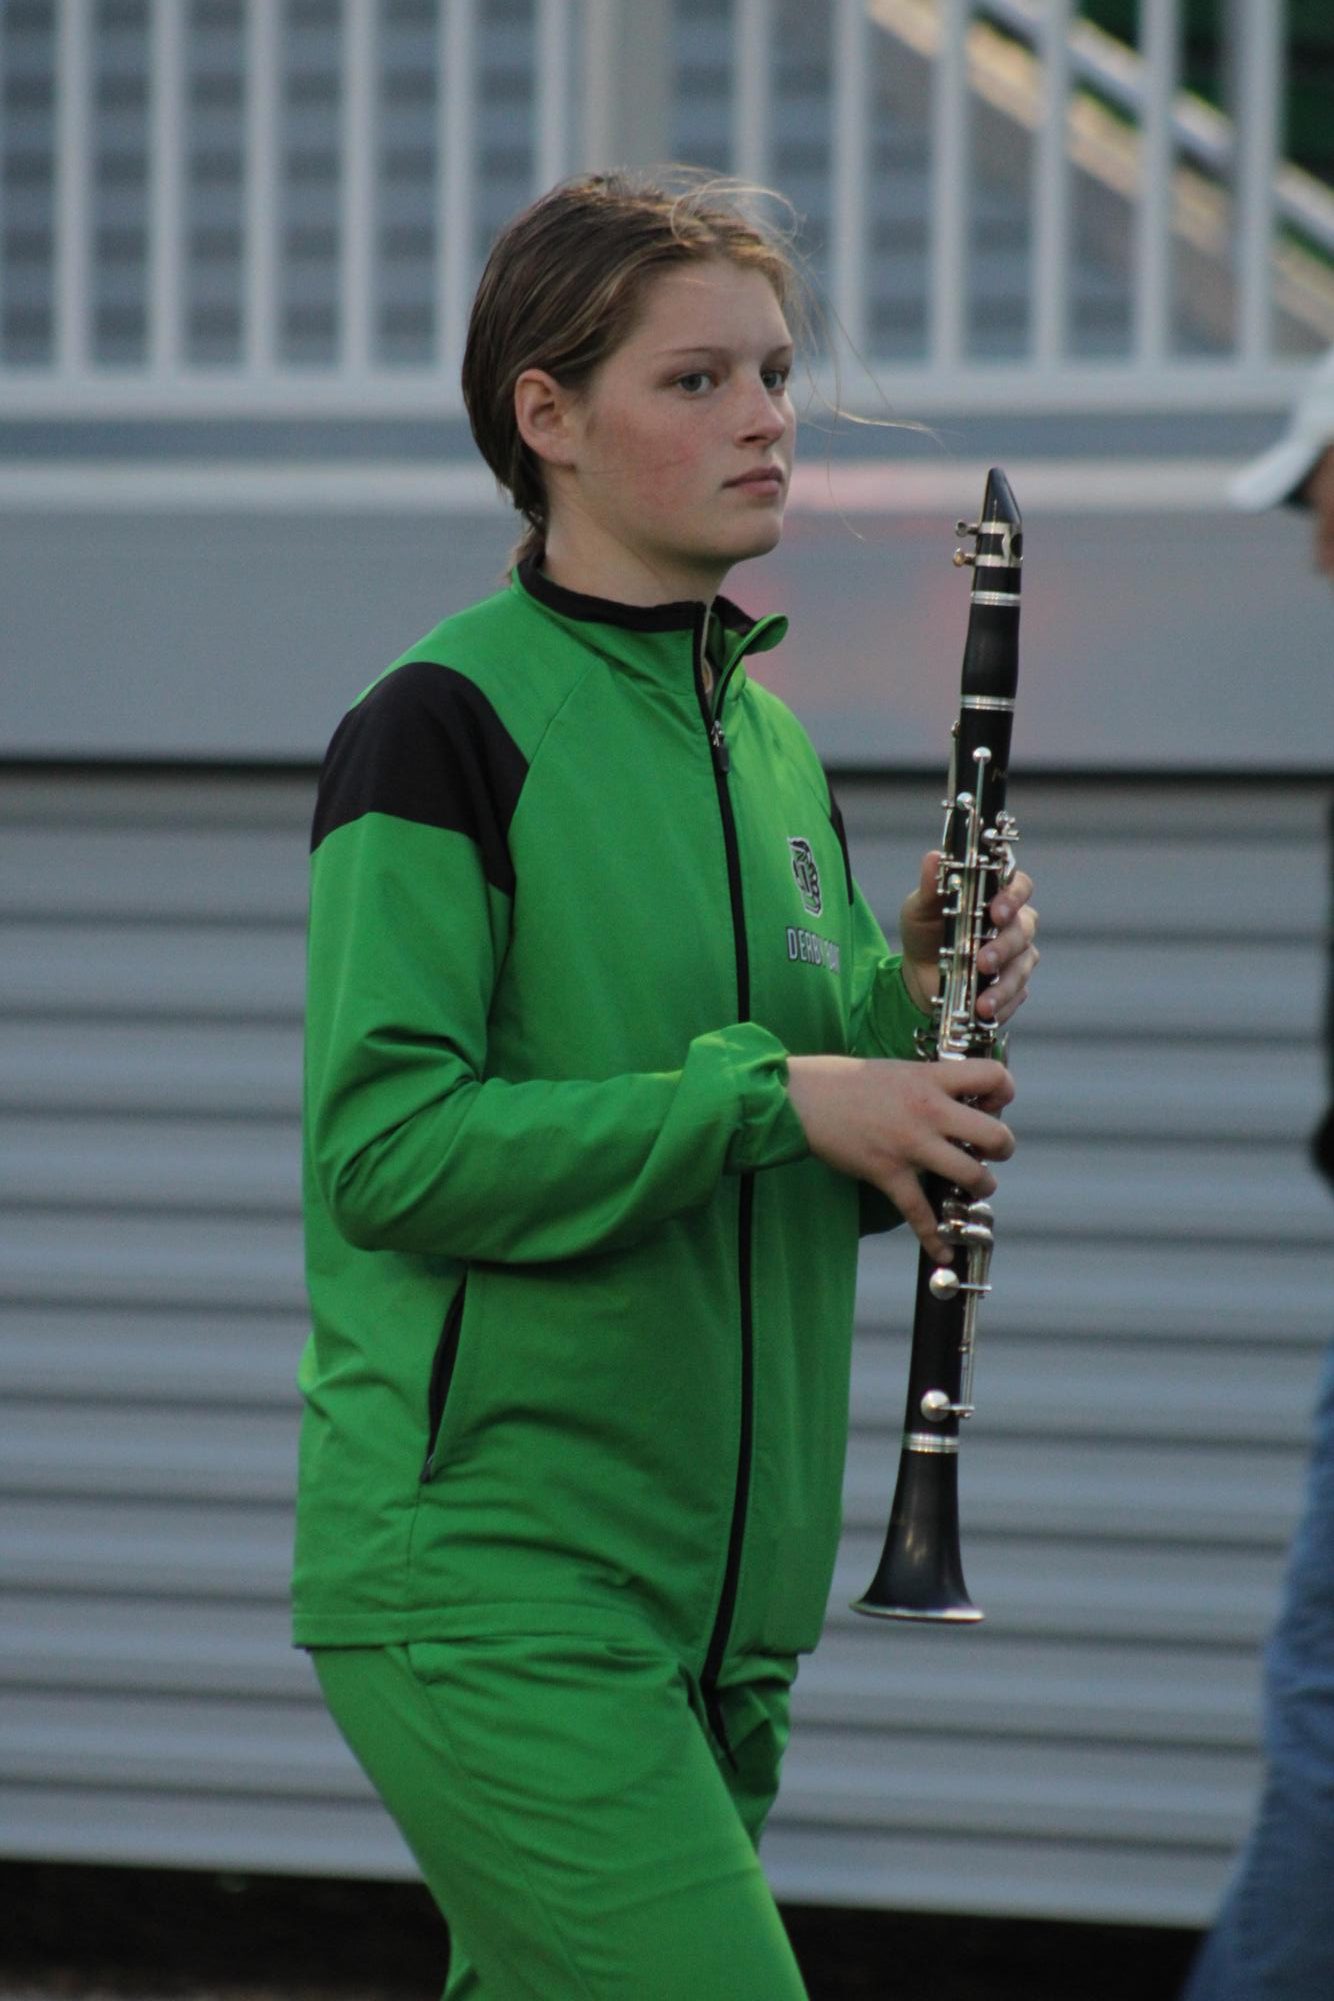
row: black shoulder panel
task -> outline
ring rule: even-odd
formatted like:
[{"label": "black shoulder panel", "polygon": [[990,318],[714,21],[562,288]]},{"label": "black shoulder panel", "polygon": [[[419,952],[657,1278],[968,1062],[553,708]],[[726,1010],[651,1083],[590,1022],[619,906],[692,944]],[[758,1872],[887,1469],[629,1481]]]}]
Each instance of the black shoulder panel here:
[{"label": "black shoulder panel", "polygon": [[419,661],[392,670],[344,717],[332,739],[321,773],[312,832],[312,850],[339,827],[372,812],[459,832],[476,842],[488,881],[512,896],[514,872],[508,849],[508,828],[527,773],[528,763],[483,693],[468,677],[444,665]]}]

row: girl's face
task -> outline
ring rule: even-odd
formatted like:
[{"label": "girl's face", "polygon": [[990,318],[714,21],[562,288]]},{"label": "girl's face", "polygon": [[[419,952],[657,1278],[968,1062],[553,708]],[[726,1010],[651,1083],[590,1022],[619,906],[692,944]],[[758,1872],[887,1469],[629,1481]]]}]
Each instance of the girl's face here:
[{"label": "girl's face", "polygon": [[732,563],[770,551],[779,542],[793,455],[795,416],[787,389],[794,344],[776,295],[762,272],[719,259],[667,271],[650,283],[634,331],[596,371],[584,391],[565,401],[564,436],[569,455],[547,466],[551,512],[547,567],[570,570],[570,554],[604,568],[608,595],[632,594],[635,601],[713,596]]}]

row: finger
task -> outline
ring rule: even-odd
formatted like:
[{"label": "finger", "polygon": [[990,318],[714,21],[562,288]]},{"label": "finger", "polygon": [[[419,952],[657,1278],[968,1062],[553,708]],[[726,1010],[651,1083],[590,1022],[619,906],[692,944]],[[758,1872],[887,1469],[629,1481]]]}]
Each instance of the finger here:
[{"label": "finger", "polygon": [[1032,878],[1020,869],[998,892],[989,907],[989,914],[996,925],[1004,925],[1023,907],[1029,902],[1034,887]]},{"label": "finger", "polygon": [[920,1165],[963,1191],[973,1199],[983,1199],[994,1193],[998,1185],[996,1176],[986,1162],[949,1139],[933,1136],[922,1148]]},{"label": "finger", "polygon": [[983,1011],[979,1001],[979,1011],[985,1014],[987,1021],[997,1028],[1007,1025],[1020,1007],[1028,1000],[1030,991],[1026,985],[1015,994],[998,1002],[994,1002]]},{"label": "finger", "polygon": [[939,867],[941,859],[941,850],[931,850],[923,856],[920,868],[918,884],[909,897],[908,904],[914,907],[918,918],[931,922],[940,916],[945,899],[939,888]]},{"label": "finger", "polygon": [[963,1106],[958,1108],[955,1124],[944,1135],[950,1143],[966,1145],[987,1160],[1002,1161],[1011,1158],[1016,1147],[1012,1130],[1002,1121],[975,1107]]},{"label": "finger", "polygon": [[1027,996],[1028,982],[1039,961],[1040,956],[1036,947],[1030,947],[979,997],[977,1011],[980,1016],[999,1022],[1008,1019]]},{"label": "finger", "polygon": [[937,1263],[953,1263],[953,1251],[939,1235],[938,1222],[916,1176],[908,1170],[888,1179],[884,1185],[884,1191],[917,1237],[923,1248]]},{"label": "finger", "polygon": [[1037,914],[1031,905],[1025,905],[1014,918],[983,943],[978,956],[979,969],[986,975],[997,973],[1026,950],[1030,949],[1037,930]]},{"label": "finger", "polygon": [[1011,1103],[1015,1093],[1014,1079],[1004,1065],[991,1058],[966,1058],[939,1061],[929,1066],[929,1073],[934,1082],[953,1099],[971,1099],[1001,1106]]}]

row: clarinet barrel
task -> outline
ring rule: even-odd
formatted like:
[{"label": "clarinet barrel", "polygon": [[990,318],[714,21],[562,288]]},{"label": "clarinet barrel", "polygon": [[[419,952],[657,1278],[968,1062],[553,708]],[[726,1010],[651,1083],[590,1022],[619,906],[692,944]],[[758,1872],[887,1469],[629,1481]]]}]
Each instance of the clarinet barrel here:
[{"label": "clarinet barrel", "polygon": [[[1004,804],[1017,679],[1022,522],[1004,473],[991,469],[978,522],[957,524],[957,533],[975,538],[973,551],[955,550],[955,563],[974,569],[958,718],[954,724],[939,877],[945,908],[940,980],[931,1029],[919,1038],[919,1054],[928,1061],[1004,1056],[1004,1037],[977,1015],[977,1002],[989,979],[978,971],[978,953],[995,931],[987,912],[999,886],[1013,874],[1016,827]],[[883,1551],[873,1582],[852,1609],[877,1617],[976,1624],[984,1616],[969,1598],[961,1565],[957,1477],[960,1425],[972,1412],[972,1380],[978,1307],[989,1290],[994,1218],[990,1206],[939,1176],[925,1175],[922,1183],[954,1262],[937,1266],[923,1251],[919,1258],[907,1396],[898,1474]]]}]

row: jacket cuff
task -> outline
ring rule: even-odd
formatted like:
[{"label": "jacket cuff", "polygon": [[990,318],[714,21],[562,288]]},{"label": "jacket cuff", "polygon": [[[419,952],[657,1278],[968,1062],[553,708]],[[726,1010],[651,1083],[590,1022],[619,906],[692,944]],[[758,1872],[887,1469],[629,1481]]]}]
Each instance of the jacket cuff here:
[{"label": "jacket cuff", "polygon": [[929,1030],[933,1023],[932,1015],[918,1008],[909,993],[902,974],[902,954],[894,954],[883,963],[872,991],[866,1022],[871,1040],[891,1059],[909,1059],[917,1056],[916,1035],[918,1030]]},{"label": "jacket cuff", "polygon": [[732,1047],[733,1080],[737,1093],[737,1128],[727,1150],[726,1172],[738,1174],[784,1165],[808,1156],[810,1150],[804,1129],[788,1094],[787,1052],[775,1036],[757,1024],[746,1021],[727,1033]]}]

